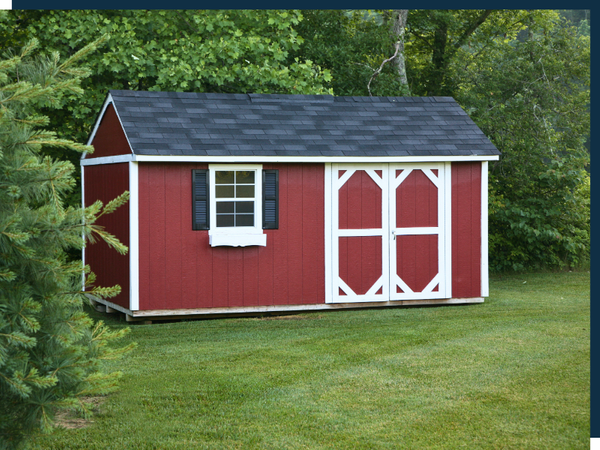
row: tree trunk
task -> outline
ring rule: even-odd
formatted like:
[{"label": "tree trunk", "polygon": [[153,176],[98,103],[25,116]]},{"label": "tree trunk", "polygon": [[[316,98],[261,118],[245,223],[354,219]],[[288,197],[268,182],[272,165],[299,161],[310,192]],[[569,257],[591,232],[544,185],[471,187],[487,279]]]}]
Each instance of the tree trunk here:
[{"label": "tree trunk", "polygon": [[464,24],[464,31],[458,35],[456,39],[451,39],[449,27],[451,10],[440,10],[433,13],[432,22],[435,28],[432,45],[433,49],[429,79],[427,86],[427,95],[440,96],[452,95],[452,89],[447,85],[448,69],[450,63],[452,59],[461,46],[465,45],[473,34],[488,18],[493,12],[493,10],[484,10],[470,22]]},{"label": "tree trunk", "polygon": [[432,70],[427,95],[443,95],[443,89],[445,74],[447,67],[447,60],[446,49],[448,41],[448,24],[444,21],[440,21],[437,25],[434,35],[432,61]]},{"label": "tree trunk", "polygon": [[408,12],[407,8],[402,10],[393,10],[393,18],[392,33],[397,37],[396,44],[399,50],[396,59],[396,63],[399,80],[404,86],[408,86],[404,53],[404,43],[405,29],[407,21]]}]

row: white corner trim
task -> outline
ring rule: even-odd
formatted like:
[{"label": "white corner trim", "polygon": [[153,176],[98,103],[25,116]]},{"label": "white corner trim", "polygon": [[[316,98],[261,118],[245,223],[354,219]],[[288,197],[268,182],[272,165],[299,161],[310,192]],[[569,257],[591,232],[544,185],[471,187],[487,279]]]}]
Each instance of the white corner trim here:
[{"label": "white corner trim", "polygon": [[129,205],[129,235],[130,239],[129,248],[130,276],[130,291],[129,295],[130,301],[130,310],[135,311],[139,310],[139,168],[137,162],[129,162],[129,190],[130,194]]},{"label": "white corner trim", "polygon": [[[84,211],[86,206],[85,203],[85,187],[84,168],[82,165],[80,169],[81,171],[80,175],[81,177],[81,206]],[[83,244],[82,249],[82,269],[85,267],[85,258],[86,242],[85,233],[82,229],[81,235]],[[85,291],[86,279],[84,270],[82,270],[82,287],[82,291]],[[85,218],[83,217],[81,222],[85,222]]]},{"label": "white corner trim", "polygon": [[444,184],[444,223],[444,230],[443,235],[444,243],[445,277],[445,291],[448,298],[452,298],[452,164],[448,161],[444,166],[444,170],[445,174],[443,182]]},{"label": "white corner trim", "polygon": [[325,303],[331,303],[334,297],[333,286],[333,259],[332,255],[333,249],[332,239],[333,234],[332,223],[332,167],[332,163],[325,163],[324,168],[325,169],[324,176],[324,229],[325,259]]},{"label": "white corner trim", "polygon": [[488,161],[483,161],[481,169],[481,297],[489,297],[489,251],[488,234],[489,230],[488,225],[488,173]]}]

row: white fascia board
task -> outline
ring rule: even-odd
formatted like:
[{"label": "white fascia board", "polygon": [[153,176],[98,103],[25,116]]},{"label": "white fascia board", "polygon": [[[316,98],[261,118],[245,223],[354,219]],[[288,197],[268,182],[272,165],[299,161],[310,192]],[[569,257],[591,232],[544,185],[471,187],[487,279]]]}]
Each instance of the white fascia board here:
[{"label": "white fascia board", "polygon": [[[109,104],[113,103],[112,96],[108,94],[100,113],[97,118],[94,127],[90,136],[86,144],[86,145],[90,145],[93,140],[101,122],[107,108]],[[85,152],[82,157],[82,159],[85,155]]]},{"label": "white fascia board", "polygon": [[499,155],[453,156],[362,156],[358,157],[342,156],[244,156],[240,155],[230,156],[207,156],[181,155],[133,155],[133,160],[140,162],[185,162],[208,163],[275,163],[279,162],[284,163],[296,162],[301,163],[401,163],[448,162],[471,161],[490,161],[499,160]]},{"label": "white fascia board", "polygon": [[103,157],[84,159],[80,160],[80,165],[83,166],[102,165],[128,162],[132,162],[136,161],[135,156],[136,155],[130,154],[126,155],[119,155]]},{"label": "white fascia board", "polygon": [[[109,105],[114,103],[112,97],[109,92],[99,115],[97,119],[92,132],[86,144],[90,146],[94,139],[100,124]],[[132,152],[132,147],[130,143],[117,110],[115,106],[114,108],[116,114],[124,134],[127,140],[130,149]],[[87,152],[84,152],[81,157],[81,161],[86,160]],[[101,159],[100,157],[96,159]]]},{"label": "white fascia board", "polygon": [[256,163],[358,163],[413,163],[436,162],[481,161],[489,161],[498,160],[499,156],[451,156],[443,157],[439,156],[383,157],[337,157],[315,156],[207,156],[144,155],[129,154],[85,159],[80,161],[80,165],[95,165],[110,164],[134,161],[135,162],[167,162],[214,163],[233,164]]}]

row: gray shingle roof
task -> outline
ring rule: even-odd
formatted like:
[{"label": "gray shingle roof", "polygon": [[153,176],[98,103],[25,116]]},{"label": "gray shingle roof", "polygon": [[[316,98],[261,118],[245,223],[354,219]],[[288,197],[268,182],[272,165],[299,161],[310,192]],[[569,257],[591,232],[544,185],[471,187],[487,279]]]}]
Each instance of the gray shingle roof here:
[{"label": "gray shingle roof", "polygon": [[499,155],[500,153],[455,101],[448,97],[337,97],[325,95],[227,94],[127,91],[111,90],[110,94],[134,153],[140,155],[170,155],[233,156],[237,155],[288,156],[466,156]]}]

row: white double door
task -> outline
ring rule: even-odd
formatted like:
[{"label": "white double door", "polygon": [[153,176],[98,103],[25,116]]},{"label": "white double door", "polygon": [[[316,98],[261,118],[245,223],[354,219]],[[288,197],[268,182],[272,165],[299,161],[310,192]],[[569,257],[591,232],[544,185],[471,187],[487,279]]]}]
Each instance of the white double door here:
[{"label": "white double door", "polygon": [[450,167],[449,163],[408,164],[331,164],[326,166],[326,303],[372,302],[396,300],[450,298]]}]

